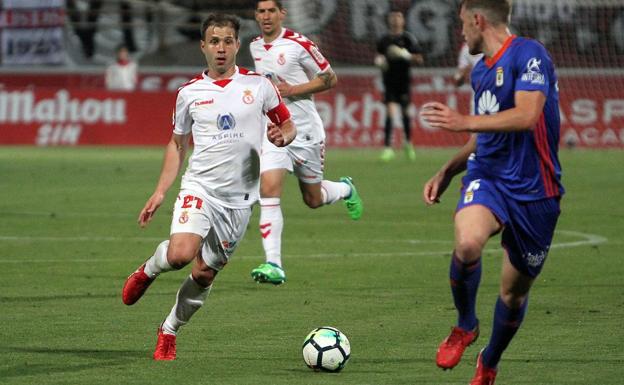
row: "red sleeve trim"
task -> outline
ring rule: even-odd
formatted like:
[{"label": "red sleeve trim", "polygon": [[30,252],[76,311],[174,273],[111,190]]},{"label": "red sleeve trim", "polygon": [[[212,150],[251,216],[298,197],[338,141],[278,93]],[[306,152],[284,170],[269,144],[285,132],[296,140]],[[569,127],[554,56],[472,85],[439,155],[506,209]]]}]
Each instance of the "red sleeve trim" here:
[{"label": "red sleeve trim", "polygon": [[199,74],[199,75],[191,79],[185,83],[181,85],[178,89],[178,92],[183,88],[194,83],[195,82],[203,79],[203,74]]},{"label": "red sleeve trim", "polygon": [[323,71],[329,67],[330,65],[329,61],[324,57],[314,42],[310,40],[305,36],[287,29],[283,36],[283,38],[297,43],[305,49],[306,51],[313,59],[319,67]]},{"label": "red sleeve trim", "polygon": [[272,122],[277,125],[281,125],[285,121],[289,119],[291,115],[288,109],[284,103],[280,102],[278,106],[267,112],[267,115]]},{"label": "red sleeve trim", "polygon": [[243,67],[239,67],[238,69],[240,74],[245,75],[258,75],[259,77],[259,74],[253,71]]}]

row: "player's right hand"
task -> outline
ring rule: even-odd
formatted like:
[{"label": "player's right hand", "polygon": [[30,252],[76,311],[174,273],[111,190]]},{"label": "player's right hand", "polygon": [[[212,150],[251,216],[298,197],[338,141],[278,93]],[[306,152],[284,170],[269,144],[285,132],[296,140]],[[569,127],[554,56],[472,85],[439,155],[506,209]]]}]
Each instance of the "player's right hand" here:
[{"label": "player's right hand", "polygon": [[440,202],[440,198],[450,183],[450,179],[446,178],[444,174],[439,172],[427,181],[423,189],[423,198],[424,202],[428,205],[432,205]]},{"label": "player's right hand", "polygon": [[139,226],[143,228],[147,226],[147,225],[152,219],[155,213],[162,203],[164,199],[164,194],[155,192],[148,200],[143,208],[140,213],[138,218],[138,222]]},{"label": "player's right hand", "polygon": [[284,140],[283,135],[281,131],[275,123],[269,122],[267,126],[267,137],[269,141],[273,144],[278,147],[282,147],[284,144]]},{"label": "player's right hand", "polygon": [[410,61],[411,59],[411,53],[405,48],[400,47],[394,44],[393,44],[389,46],[388,47],[386,53],[389,59],[393,60],[397,60],[402,59],[400,60]]}]

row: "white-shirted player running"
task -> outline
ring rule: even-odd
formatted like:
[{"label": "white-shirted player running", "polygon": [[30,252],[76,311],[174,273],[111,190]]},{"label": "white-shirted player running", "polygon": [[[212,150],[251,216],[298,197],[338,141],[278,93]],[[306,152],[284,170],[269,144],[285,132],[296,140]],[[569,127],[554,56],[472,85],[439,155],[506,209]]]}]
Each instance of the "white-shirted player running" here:
[{"label": "white-shirted player running", "polygon": [[157,360],[174,360],[176,355],[176,333],[204,303],[216,274],[225,266],[244,234],[251,214],[251,206],[258,200],[259,178],[259,156],[264,135],[276,146],[285,146],[295,138],[296,130],[289,113],[276,88],[268,79],[236,66],[236,55],[240,47],[238,35],[240,26],[238,18],[228,15],[214,14],[208,16],[202,24],[200,47],[207,61],[208,69],[179,89],[175,107],[172,138],[166,148],[161,174],[155,190],[140,213],[138,221],[142,228],[148,224],[163,201],[166,193],[174,182],[184,161],[190,137],[193,141],[194,149],[182,179],[180,192],[175,203],[169,240],[162,242],[151,257],[130,276],[124,285],[122,296],[124,304],[133,305],[161,272],[180,269],[194,260],[191,274],[182,284],[177,294],[176,303],[158,330],[158,340],[153,357]]},{"label": "white-shirted player running", "polygon": [[[461,87],[465,83],[469,83],[472,70],[477,63],[483,58],[483,54],[481,53],[474,55],[470,54],[468,45],[464,41],[458,55],[458,65],[457,63],[456,71],[453,76],[453,80],[455,87]],[[474,114],[474,91],[471,90],[470,105],[470,114]]]},{"label": "white-shirted player running", "polygon": [[472,70],[478,61],[482,59],[483,55],[482,53],[476,54],[474,55],[470,54],[468,45],[464,42],[462,45],[458,54],[458,62],[457,66],[456,71],[453,76],[453,80],[456,87],[459,87],[470,80],[470,74]]},{"label": "white-shirted player running", "polygon": [[330,65],[314,43],[302,35],[281,26],[286,13],[281,1],[273,0],[261,0],[256,2],[255,17],[263,34],[250,43],[250,51],[255,63],[256,72],[270,78],[278,88],[287,105],[298,132],[296,139],[287,147],[279,148],[265,140],[262,147],[261,164],[261,199],[260,228],[266,261],[251,272],[253,280],[281,285],[286,280],[281,258],[281,239],[284,222],[280,202],[284,182],[287,172],[293,172],[298,179],[303,200],[309,208],[316,208],[344,199],[350,217],[355,221],[361,217],[363,209],[361,200],[350,177],[342,177],[339,182],[323,180],[325,131],[320,117],[315,107],[312,94],[335,87],[337,78]]}]

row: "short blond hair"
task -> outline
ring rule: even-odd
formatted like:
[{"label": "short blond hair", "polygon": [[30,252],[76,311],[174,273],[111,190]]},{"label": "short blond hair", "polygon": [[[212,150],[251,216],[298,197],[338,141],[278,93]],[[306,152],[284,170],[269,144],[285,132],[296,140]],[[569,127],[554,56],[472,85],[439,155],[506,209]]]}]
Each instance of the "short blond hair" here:
[{"label": "short blond hair", "polygon": [[460,4],[460,10],[463,6],[466,10],[473,11],[477,9],[483,11],[489,21],[493,24],[508,24],[510,20],[512,7],[512,0],[462,0]]}]

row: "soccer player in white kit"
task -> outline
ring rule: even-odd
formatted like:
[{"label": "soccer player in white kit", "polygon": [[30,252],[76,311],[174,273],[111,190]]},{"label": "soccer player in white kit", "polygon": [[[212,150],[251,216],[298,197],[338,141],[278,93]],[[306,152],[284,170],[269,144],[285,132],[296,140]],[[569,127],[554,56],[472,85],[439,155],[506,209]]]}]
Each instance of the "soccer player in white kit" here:
[{"label": "soccer player in white kit", "polygon": [[468,45],[464,42],[461,47],[458,56],[458,62],[455,74],[453,75],[453,79],[456,87],[460,87],[466,82],[470,80],[470,74],[473,68],[479,60],[481,60],[484,54],[476,54],[474,55],[470,54]]},{"label": "soccer player in white kit", "polygon": [[265,140],[262,145],[261,166],[260,231],[267,261],[252,271],[251,276],[258,282],[280,284],[286,281],[281,258],[281,239],[284,222],[280,202],[286,172],[293,172],[298,179],[303,200],[309,208],[316,208],[344,199],[350,217],[355,221],[362,216],[362,202],[350,177],[342,177],[339,182],[323,180],[325,131],[320,117],[315,107],[312,94],[335,87],[337,78],[330,65],[314,43],[302,35],[282,27],[282,23],[286,13],[281,1],[271,0],[258,0],[256,4],[255,17],[263,34],[250,43],[250,51],[255,63],[255,70],[273,81],[281,93],[292,115],[292,119],[297,127],[297,138],[287,147],[279,148]]},{"label": "soccer player in white kit", "polygon": [[170,239],[159,244],[153,256],[128,277],[122,292],[122,301],[129,306],[137,302],[160,273],[181,268],[194,260],[192,271],[180,287],[174,307],[158,329],[158,339],[153,358],[157,360],[173,360],[176,356],[176,333],[204,303],[216,275],[225,265],[244,235],[251,213],[251,206],[258,200],[259,180],[259,156],[263,135],[276,146],[285,146],[296,137],[296,129],[290,118],[290,114],[274,85],[266,78],[236,66],[236,55],[240,47],[238,35],[240,23],[235,16],[214,14],[208,16],[202,25],[200,46],[209,68],[178,90],[173,120],[173,135],[166,149],[161,173],[156,189],[141,211],[138,221],[142,227],[146,226],[164,200],[166,192],[174,182],[184,161],[190,138],[194,139],[194,150],[182,179],[180,192],[174,205]]},{"label": "soccer player in white kit", "polygon": [[[470,54],[468,45],[464,41],[458,55],[458,62],[456,70],[453,76],[454,85],[459,88],[465,83],[470,81],[470,76],[473,68],[483,57],[482,53],[474,55]],[[474,114],[474,93],[471,89],[470,106],[470,114]]]}]

